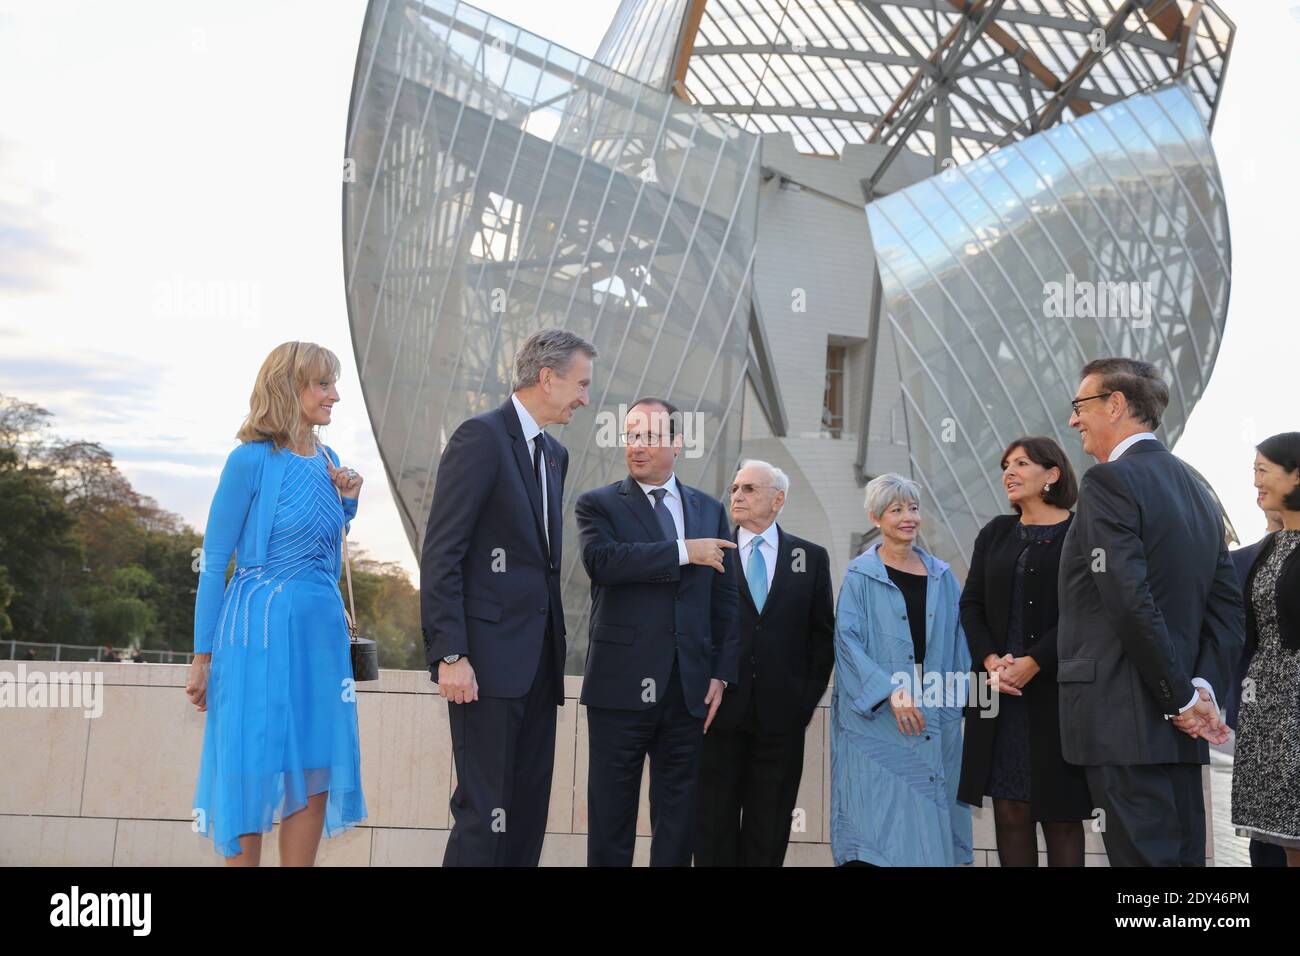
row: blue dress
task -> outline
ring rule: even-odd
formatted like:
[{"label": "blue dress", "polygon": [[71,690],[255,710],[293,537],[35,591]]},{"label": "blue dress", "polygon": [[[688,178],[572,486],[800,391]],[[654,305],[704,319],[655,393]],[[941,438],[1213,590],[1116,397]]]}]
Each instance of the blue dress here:
[{"label": "blue dress", "polygon": [[358,726],[346,618],[335,575],[344,519],[343,509],[327,471],[324,450],[311,458],[289,453],[263,565],[238,569],[226,587],[213,644],[207,695],[207,722],[194,802],[195,827],[226,857],[240,854],[240,834],[270,832],[273,823],[306,807],[309,796],[328,791],[323,835],[334,837],[367,817],[361,782]]}]

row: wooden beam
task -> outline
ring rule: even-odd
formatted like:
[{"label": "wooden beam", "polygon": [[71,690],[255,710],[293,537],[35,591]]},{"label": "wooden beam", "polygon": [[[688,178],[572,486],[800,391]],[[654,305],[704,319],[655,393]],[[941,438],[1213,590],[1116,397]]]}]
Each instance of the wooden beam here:
[{"label": "wooden beam", "polygon": [[689,64],[707,0],[690,0],[690,5],[684,18],[680,36],[672,65],[672,77],[669,91],[685,102],[691,102],[687,91],[685,82]]},{"label": "wooden beam", "polygon": [[[1064,84],[1030,49],[1024,47],[1007,31],[996,23],[990,23],[985,30],[985,34],[1006,52],[1025,70],[1036,78],[1046,88],[1053,91],[1059,90]],[[1070,100],[1068,106],[1076,116],[1082,116],[1093,111],[1093,105],[1085,99],[1075,98]],[[973,4],[966,0],[948,0],[951,4],[967,16],[978,12],[978,4]]]}]

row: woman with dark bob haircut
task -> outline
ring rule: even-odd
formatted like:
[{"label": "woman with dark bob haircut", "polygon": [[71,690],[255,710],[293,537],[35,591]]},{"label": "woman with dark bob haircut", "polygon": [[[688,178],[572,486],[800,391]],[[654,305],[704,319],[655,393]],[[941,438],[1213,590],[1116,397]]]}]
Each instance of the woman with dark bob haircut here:
[{"label": "woman with dark bob haircut", "polygon": [[1232,819],[1239,835],[1284,847],[1288,867],[1300,866],[1300,607],[1300,431],[1277,434],[1257,445],[1254,482],[1261,510],[1281,512],[1283,528],[1267,536],[1249,572],[1245,583],[1247,645],[1255,649],[1243,687],[1238,719],[1232,783]]},{"label": "woman with dark bob haircut", "polygon": [[962,623],[974,662],[990,685],[999,691],[996,711],[967,708],[959,799],[978,808],[986,795],[992,798],[999,859],[1002,866],[1038,866],[1036,824],[1043,824],[1049,866],[1082,866],[1085,858],[1082,820],[1091,816],[1092,805],[1083,769],[1064,762],[1060,739],[1056,677],[1057,581],[1062,542],[1071,523],[1078,490],[1076,476],[1063,449],[1050,436],[1020,437],[1009,444],[1001,457],[1002,481],[1013,513],[993,518],[977,536],[960,604]]}]

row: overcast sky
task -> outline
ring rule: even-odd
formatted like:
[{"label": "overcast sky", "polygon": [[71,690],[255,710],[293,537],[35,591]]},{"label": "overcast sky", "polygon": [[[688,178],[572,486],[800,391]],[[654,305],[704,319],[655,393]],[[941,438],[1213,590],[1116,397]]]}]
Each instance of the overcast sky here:
[{"label": "overcast sky", "polygon": [[[344,361],[342,399],[325,439],[368,479],[353,537],[375,557],[416,567],[386,484],[356,381],[343,293],[340,227],[340,156],[364,0],[91,3],[0,0],[0,343],[0,392],[42,404],[55,414],[59,434],[104,443],[136,487],[201,530],[219,471],[245,411],[255,371],[269,349],[285,339],[311,339],[335,349]],[[1295,362],[1300,353],[1295,253],[1300,212],[1295,166],[1300,153],[1300,107],[1288,81],[1300,42],[1300,4],[1292,0],[1220,0],[1239,30],[1213,140],[1228,196],[1232,234],[1233,284],[1226,336],[1210,384],[1175,451],[1211,480],[1245,542],[1263,531],[1251,484],[1252,445],[1272,433],[1300,429]],[[593,54],[618,0],[482,0],[482,8],[586,55]]]}]

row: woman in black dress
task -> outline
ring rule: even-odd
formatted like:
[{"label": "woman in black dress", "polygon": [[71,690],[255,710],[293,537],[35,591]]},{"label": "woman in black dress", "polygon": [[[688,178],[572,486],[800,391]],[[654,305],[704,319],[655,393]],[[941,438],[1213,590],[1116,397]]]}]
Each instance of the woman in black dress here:
[{"label": "woman in black dress", "polygon": [[1010,443],[1002,458],[1003,484],[1014,513],[993,518],[977,536],[960,604],[962,623],[979,676],[1000,688],[996,716],[971,707],[966,715],[959,799],[978,808],[986,795],[992,797],[999,859],[1002,866],[1038,866],[1036,824],[1043,825],[1049,866],[1083,866],[1084,833],[1081,821],[1093,813],[1083,769],[1064,762],[1060,739],[1056,669],[1057,579],[1062,540],[1071,523],[1079,485],[1062,447],[1049,437],[1024,437]]}]

